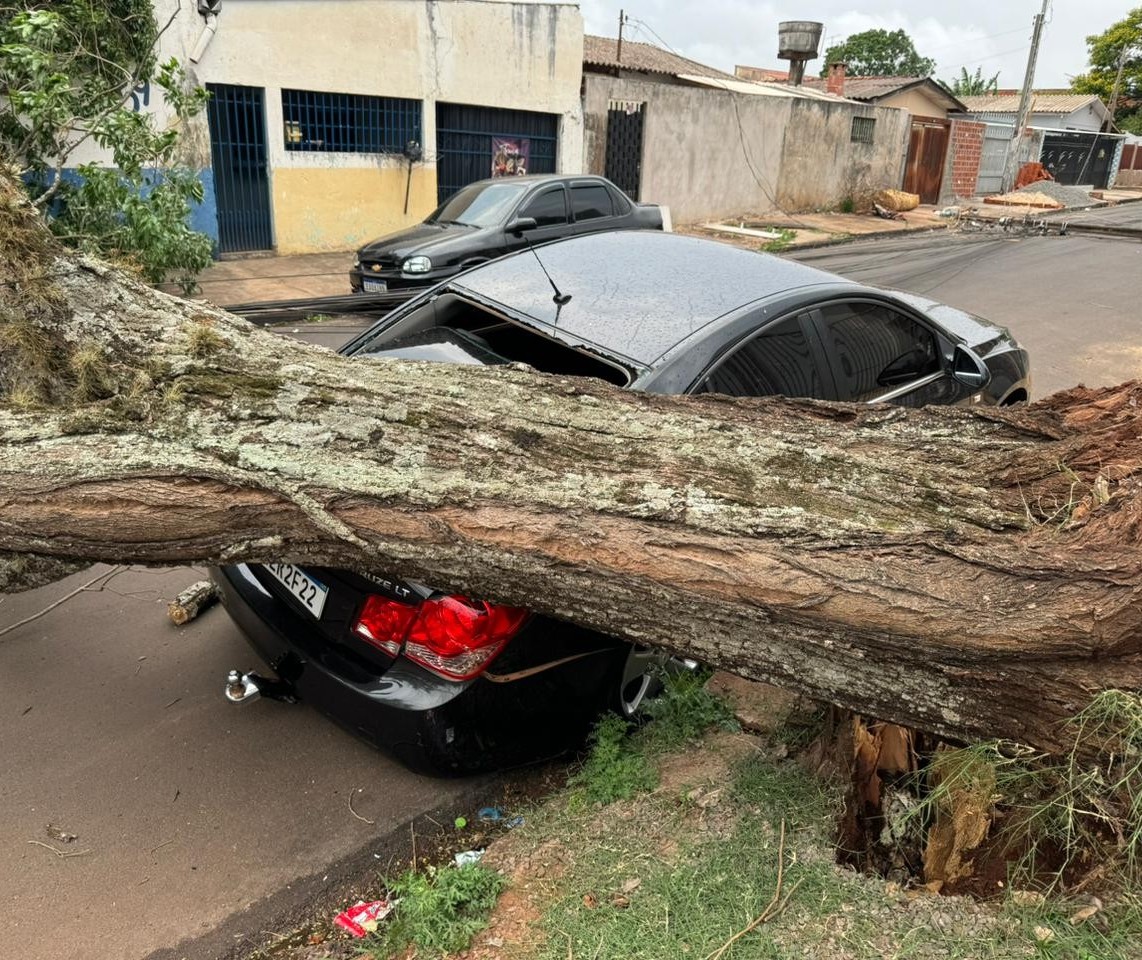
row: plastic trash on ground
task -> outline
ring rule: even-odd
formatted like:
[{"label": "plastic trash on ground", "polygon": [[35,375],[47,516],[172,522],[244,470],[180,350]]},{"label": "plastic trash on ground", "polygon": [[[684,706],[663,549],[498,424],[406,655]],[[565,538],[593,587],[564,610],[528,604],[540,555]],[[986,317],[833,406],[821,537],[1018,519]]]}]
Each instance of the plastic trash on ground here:
[{"label": "plastic trash on ground", "polygon": [[455,866],[460,867],[478,863],[484,855],[484,849],[478,849],[476,850],[470,850],[456,853],[453,858]]},{"label": "plastic trash on ground", "polygon": [[497,807],[484,807],[479,810],[477,816],[480,822],[485,823],[499,823],[509,829],[513,829],[523,824],[524,818],[518,815],[510,816],[506,815],[503,810]]},{"label": "plastic trash on ground", "polygon": [[367,903],[362,901],[342,912],[334,918],[335,924],[348,932],[356,938],[364,938],[368,933],[375,932],[380,922],[386,918],[393,910],[395,903],[387,900],[377,900]]}]

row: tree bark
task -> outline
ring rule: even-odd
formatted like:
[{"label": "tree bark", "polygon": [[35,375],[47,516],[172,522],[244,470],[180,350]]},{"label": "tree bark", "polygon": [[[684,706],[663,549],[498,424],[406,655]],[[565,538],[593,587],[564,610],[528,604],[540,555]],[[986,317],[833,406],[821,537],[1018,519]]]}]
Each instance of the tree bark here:
[{"label": "tree bark", "polygon": [[1023,409],[890,408],[775,399],[681,398],[628,393],[593,380],[541,376],[520,366],[487,368],[345,358],[262,331],[215,308],[157,293],[124,273],[57,249],[9,186],[0,209],[0,584],[36,583],[87,561],[169,564],[276,560],[385,571],[535,610],[701,660],[874,716],[953,738],[1007,738],[1058,751],[1067,738],[1060,724],[1104,688],[1142,689],[1139,539],[1140,383],[1069,391]]}]

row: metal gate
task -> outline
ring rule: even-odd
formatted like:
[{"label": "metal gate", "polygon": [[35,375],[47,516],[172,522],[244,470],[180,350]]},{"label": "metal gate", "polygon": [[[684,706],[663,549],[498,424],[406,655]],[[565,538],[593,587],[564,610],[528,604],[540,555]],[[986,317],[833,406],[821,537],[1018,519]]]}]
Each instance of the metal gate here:
[{"label": "metal gate", "polygon": [[1106,188],[1115,151],[1120,137],[1076,132],[1048,131],[1044,137],[1040,161],[1059,183],[1070,185],[1091,185],[1097,189]]},{"label": "metal gate", "polygon": [[211,96],[208,106],[208,117],[219,230],[219,246],[222,253],[271,249],[273,245],[267,161],[264,88],[233,85],[207,84]]},{"label": "metal gate", "polygon": [[555,173],[559,116],[551,114],[437,102],[436,114],[438,202],[442,202],[465,185],[492,176],[494,159],[498,148],[511,155],[516,166],[526,173]]},{"label": "metal gate", "polygon": [[634,200],[640,200],[643,129],[646,103],[642,102],[610,100],[608,107],[604,175]]},{"label": "metal gate", "polygon": [[1004,169],[1014,130],[1013,125],[993,124],[988,123],[985,127],[976,191],[977,195],[1002,193]]},{"label": "metal gate", "polygon": [[950,123],[946,121],[921,117],[913,117],[910,142],[905,171],[904,190],[919,195],[921,203],[934,204],[938,203],[943,174],[949,134]]}]

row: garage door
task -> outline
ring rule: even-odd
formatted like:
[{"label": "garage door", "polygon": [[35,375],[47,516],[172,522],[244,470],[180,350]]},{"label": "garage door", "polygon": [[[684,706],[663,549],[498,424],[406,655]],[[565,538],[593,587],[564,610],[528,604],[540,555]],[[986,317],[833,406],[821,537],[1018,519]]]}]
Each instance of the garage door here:
[{"label": "garage door", "polygon": [[518,173],[554,173],[557,153],[559,115],[438,102],[436,113],[436,138],[438,197],[439,203],[469,183],[496,175],[512,175]]}]

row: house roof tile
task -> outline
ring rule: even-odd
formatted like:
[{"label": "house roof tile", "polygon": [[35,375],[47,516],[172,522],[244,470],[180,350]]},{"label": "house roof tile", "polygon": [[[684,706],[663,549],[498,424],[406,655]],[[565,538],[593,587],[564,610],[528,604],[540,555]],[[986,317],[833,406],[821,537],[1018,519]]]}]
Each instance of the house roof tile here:
[{"label": "house roof tile", "polygon": [[[1071,93],[1045,93],[1035,92],[1030,112],[1066,115],[1084,107],[1099,99],[1096,95]],[[973,113],[1017,114],[1019,107],[1020,95],[990,95],[961,97],[967,111]]]},{"label": "house roof tile", "polygon": [[584,35],[584,64],[675,76],[688,75],[733,80],[733,76],[650,44],[624,40],[622,47],[622,60],[620,64],[617,54],[617,41],[612,38]]}]

